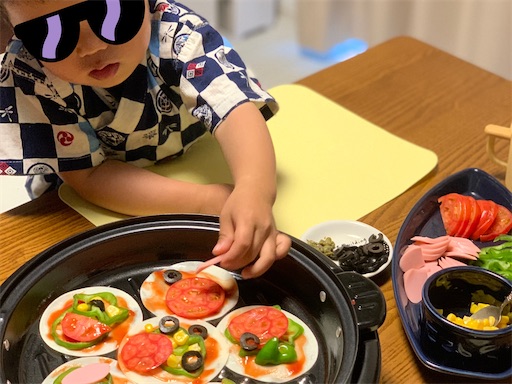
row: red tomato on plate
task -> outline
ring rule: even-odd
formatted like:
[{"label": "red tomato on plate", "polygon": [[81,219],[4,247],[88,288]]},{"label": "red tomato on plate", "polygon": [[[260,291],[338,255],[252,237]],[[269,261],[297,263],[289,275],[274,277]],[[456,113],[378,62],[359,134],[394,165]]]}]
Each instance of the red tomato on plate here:
[{"label": "red tomato on plate", "polygon": [[496,217],[493,223],[489,229],[484,233],[480,236],[480,240],[485,242],[494,240],[498,235],[502,234],[506,234],[512,230],[512,214],[505,206],[498,205],[498,212]]},{"label": "red tomato on plate", "polygon": [[469,238],[473,233],[477,227],[480,219],[481,213],[481,209],[477,202],[473,197],[469,196],[462,196],[463,202],[465,205],[465,214],[463,218],[463,222],[461,227],[456,236],[465,238]]},{"label": "red tomato on plate", "polygon": [[459,232],[463,224],[463,216],[464,216],[466,207],[462,198],[463,195],[456,193],[450,193],[445,195],[438,198],[438,202],[441,202],[440,209],[441,217],[446,231],[448,236],[455,236],[455,234]]},{"label": "red tomato on plate", "polygon": [[288,328],[288,319],[284,313],[276,308],[263,306],[261,307],[255,308],[241,314],[233,318],[228,325],[228,329],[230,333],[235,339],[240,340],[241,335],[244,333],[249,332],[255,335],[260,339],[260,343],[263,344],[273,337],[282,337],[286,332]]},{"label": "red tomato on plate", "polygon": [[163,364],[172,353],[173,351],[172,341],[165,334],[143,332],[130,337],[122,348],[120,355],[122,361],[128,370],[141,373],[145,373]]},{"label": "red tomato on plate", "polygon": [[81,342],[87,342],[95,340],[107,333],[111,331],[111,328],[107,325],[100,322],[90,317],[73,313],[67,313],[62,320],[61,325],[63,333],[67,338]]},{"label": "red tomato on plate", "polygon": [[496,218],[498,211],[498,205],[490,200],[477,200],[477,204],[480,206],[481,212],[480,218],[478,224],[471,237],[472,240],[479,240],[480,236],[486,232],[491,226],[494,222]]},{"label": "red tomato on plate", "polygon": [[172,284],[169,288],[166,295],[166,305],[173,313],[179,316],[190,319],[198,319],[206,317],[219,312],[225,300],[225,290],[218,284],[210,279],[195,277],[182,279]]}]

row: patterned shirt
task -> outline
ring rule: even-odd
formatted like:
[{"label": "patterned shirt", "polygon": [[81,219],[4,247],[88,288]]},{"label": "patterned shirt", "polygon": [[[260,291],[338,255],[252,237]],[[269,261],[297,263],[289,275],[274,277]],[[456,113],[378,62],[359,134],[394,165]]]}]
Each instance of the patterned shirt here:
[{"label": "patterned shirt", "polygon": [[184,6],[171,0],[149,0],[152,15],[152,33],[146,56],[128,79],[119,85],[108,89],[72,84],[57,78],[28,53],[20,40],[12,38],[1,63],[0,76],[0,174],[42,175],[89,168],[100,164],[107,159],[116,159],[139,166],[148,166],[162,159],[182,155],[190,145],[207,131],[212,133],[235,107],[245,102],[254,102],[267,120],[277,111],[278,107],[274,99],[259,86],[256,80],[250,77],[244,64],[236,52],[225,46],[221,35],[210,26],[207,21]]}]

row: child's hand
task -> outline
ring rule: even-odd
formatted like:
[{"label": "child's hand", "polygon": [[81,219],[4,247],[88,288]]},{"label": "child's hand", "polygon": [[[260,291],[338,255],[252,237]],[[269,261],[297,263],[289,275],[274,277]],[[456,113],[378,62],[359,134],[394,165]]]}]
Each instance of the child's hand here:
[{"label": "child's hand", "polygon": [[287,255],[291,245],[291,239],[286,235],[277,231],[272,214],[272,203],[254,189],[240,188],[234,189],[221,212],[220,219],[220,228],[219,239],[212,252],[216,256],[222,255],[221,267],[232,270],[244,267],[241,275],[245,278],[253,278],[261,275],[271,267],[275,260],[283,258]]}]

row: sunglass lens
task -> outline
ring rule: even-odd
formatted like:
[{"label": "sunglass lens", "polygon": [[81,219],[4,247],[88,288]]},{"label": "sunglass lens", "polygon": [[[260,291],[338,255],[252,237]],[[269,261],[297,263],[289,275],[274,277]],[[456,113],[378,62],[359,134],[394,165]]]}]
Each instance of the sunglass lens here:
[{"label": "sunglass lens", "polygon": [[90,26],[101,39],[111,44],[123,44],[133,39],[140,29],[144,18],[145,8],[144,0],[105,0],[93,2],[95,10],[93,15],[88,18]]},{"label": "sunglass lens", "polygon": [[50,62],[59,61],[67,57],[72,53],[77,41],[79,34],[78,26],[64,20],[57,14],[44,18],[40,18],[15,26],[15,34],[22,40],[27,50],[37,59]]}]

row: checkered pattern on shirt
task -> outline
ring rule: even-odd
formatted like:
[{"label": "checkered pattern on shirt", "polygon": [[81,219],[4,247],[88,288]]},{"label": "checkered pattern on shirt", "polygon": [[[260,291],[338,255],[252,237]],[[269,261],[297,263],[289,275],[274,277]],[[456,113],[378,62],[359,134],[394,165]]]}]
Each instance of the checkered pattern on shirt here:
[{"label": "checkered pattern on shirt", "polygon": [[249,101],[256,103],[267,119],[277,111],[277,105],[271,96],[260,88],[255,79],[251,79],[244,64],[236,52],[224,45],[222,37],[202,18],[181,4],[165,0],[150,0],[150,8],[153,14],[151,39],[146,58],[125,82],[110,89],[103,89],[71,84],[58,78],[41,66],[25,49],[19,39],[12,40],[2,61],[0,72],[0,174],[44,174],[89,168],[100,164],[107,158],[116,159],[140,166],[150,165],[161,159],[182,155],[191,144],[208,130],[212,133],[236,105]]}]

